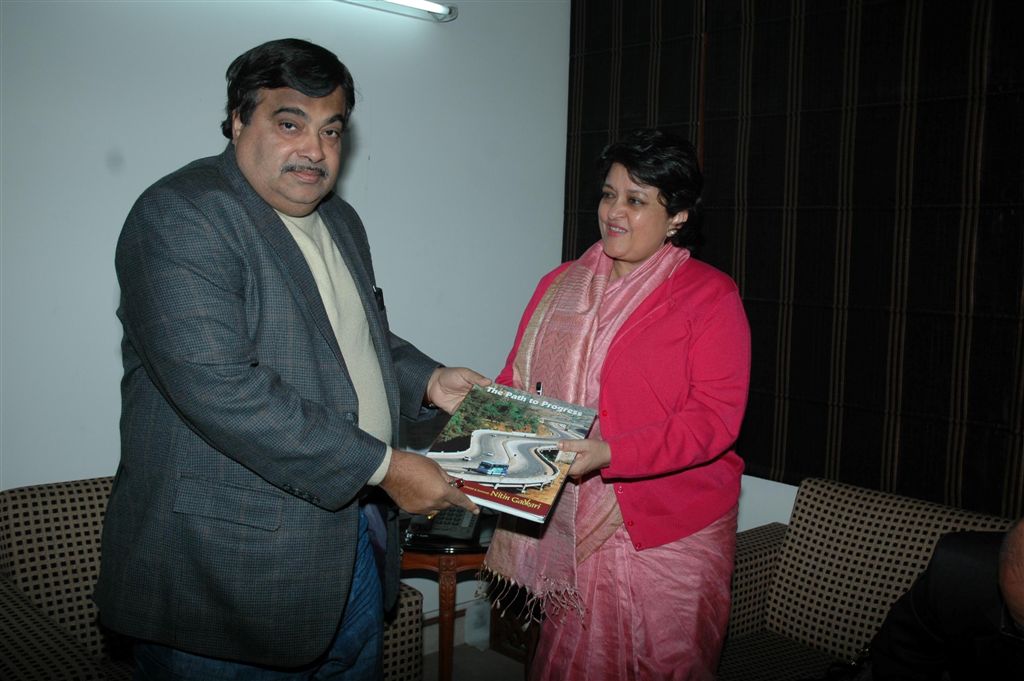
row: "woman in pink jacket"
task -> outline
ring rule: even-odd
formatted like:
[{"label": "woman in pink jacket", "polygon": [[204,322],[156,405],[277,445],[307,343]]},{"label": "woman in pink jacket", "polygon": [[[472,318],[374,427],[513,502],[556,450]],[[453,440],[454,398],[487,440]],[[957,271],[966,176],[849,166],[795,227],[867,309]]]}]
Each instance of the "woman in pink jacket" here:
[{"label": "woman in pink jacket", "polygon": [[562,441],[562,450],[577,451],[569,483],[542,533],[524,532],[511,526],[497,531],[485,565],[497,582],[526,588],[546,614],[531,668],[531,679],[713,679],[728,616],[742,461],[733,450],[747,400],[750,364],[749,329],[735,282],[723,273],[691,257],[689,248],[700,242],[700,192],[704,182],[690,143],[657,130],[642,130],[606,148],[601,157],[602,192],[598,213],[601,239],[577,260],[562,265],[541,280],[523,315],[512,351],[497,382],[528,390],[541,383],[545,395],[597,408],[599,417],[588,439]]}]

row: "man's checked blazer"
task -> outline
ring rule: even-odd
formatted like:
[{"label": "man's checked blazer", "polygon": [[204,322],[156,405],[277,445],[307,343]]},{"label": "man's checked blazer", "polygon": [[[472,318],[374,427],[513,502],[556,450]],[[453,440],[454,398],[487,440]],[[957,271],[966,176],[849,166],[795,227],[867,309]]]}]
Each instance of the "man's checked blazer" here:
[{"label": "man's checked blazer", "polygon": [[[118,314],[124,328],[120,463],[105,520],[100,578],[95,595],[103,623],[115,631],[203,655],[276,666],[304,665],[325,651],[336,630],[349,589],[356,545],[359,495],[384,456],[385,444],[358,429],[356,395],[309,266],[282,221],[244,180],[230,144],[220,156],[196,161],[159,181],[143,193],[126,219],[117,247],[116,266],[121,292]],[[397,443],[399,417],[416,418],[435,362],[390,332],[383,304],[378,302],[365,229],[352,207],[332,193],[318,208],[357,284],[381,367]],[[397,511],[391,507],[384,602],[390,605],[398,591]]]}]

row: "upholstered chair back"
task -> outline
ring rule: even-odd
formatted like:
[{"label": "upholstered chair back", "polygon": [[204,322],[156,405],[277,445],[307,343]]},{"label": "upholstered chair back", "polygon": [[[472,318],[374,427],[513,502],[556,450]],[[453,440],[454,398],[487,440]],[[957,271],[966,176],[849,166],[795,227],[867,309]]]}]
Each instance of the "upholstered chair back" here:
[{"label": "upholstered chair back", "polygon": [[820,479],[802,481],[780,552],[778,567],[767,598],[767,629],[843,659],[852,659],[867,645],[893,603],[907,589],[926,566],[939,535],[956,530],[1004,531],[1011,522],[1004,518],[955,509],[937,504]]},{"label": "upholstered chair back", "polygon": [[99,478],[30,486],[0,492],[0,571],[53,620],[82,641],[91,655],[98,657],[104,650],[105,643],[97,622],[97,612],[92,596],[98,574],[102,523],[112,482],[112,477]]}]

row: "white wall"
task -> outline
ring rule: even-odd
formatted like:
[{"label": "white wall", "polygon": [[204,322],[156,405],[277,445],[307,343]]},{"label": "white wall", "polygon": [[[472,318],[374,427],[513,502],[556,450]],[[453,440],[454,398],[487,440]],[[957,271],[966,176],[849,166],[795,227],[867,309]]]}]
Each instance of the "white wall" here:
[{"label": "white wall", "polygon": [[192,159],[221,152],[226,67],[235,56],[264,40],[301,36],[335,51],[354,73],[358,93],[340,193],[357,207],[366,224],[393,328],[444,363],[469,365],[492,376],[500,369],[522,309],[538,277],[559,262],[563,205],[570,0],[484,0],[461,2],[456,22],[436,24],[327,0],[233,1],[58,2],[5,0],[0,5],[2,32],[0,119],[0,252],[0,488],[113,473],[117,464],[120,362],[113,252],[119,229],[136,196],[149,184]]},{"label": "white wall", "polygon": [[773,522],[788,524],[797,490],[796,486],[776,482],[751,476],[743,475],[741,483],[741,492],[738,509],[737,530],[741,531]]}]

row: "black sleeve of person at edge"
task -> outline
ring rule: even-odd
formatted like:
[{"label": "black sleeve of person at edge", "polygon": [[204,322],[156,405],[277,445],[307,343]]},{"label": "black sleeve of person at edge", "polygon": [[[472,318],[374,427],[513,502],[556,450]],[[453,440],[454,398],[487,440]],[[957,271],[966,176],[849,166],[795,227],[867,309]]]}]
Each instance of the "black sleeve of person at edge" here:
[{"label": "black sleeve of person at edge", "polygon": [[869,648],[870,678],[874,681],[940,681],[1019,680],[1024,678],[1024,638],[1006,628],[1006,610],[998,585],[999,547],[1004,534],[995,532],[955,532],[943,536],[937,544],[929,565],[909,590],[894,603]]}]

